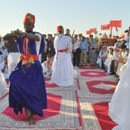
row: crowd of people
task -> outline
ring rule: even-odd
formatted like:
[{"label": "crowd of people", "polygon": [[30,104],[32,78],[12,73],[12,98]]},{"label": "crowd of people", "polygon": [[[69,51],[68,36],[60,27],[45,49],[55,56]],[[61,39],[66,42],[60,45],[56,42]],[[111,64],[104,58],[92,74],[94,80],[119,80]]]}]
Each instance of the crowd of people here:
[{"label": "crowd of people", "polygon": [[119,40],[115,42],[114,46],[109,46],[106,44],[101,45],[101,50],[100,48],[99,54],[97,58],[97,63],[101,69],[104,69],[107,73],[107,74],[111,75],[115,75],[117,77],[117,81],[119,81],[120,76],[122,71],[123,71],[123,67],[126,63],[128,59],[129,49],[128,47],[127,49],[126,42],[123,38],[122,40]]},{"label": "crowd of people", "polygon": [[[123,39],[117,39],[113,46],[106,43],[99,44],[97,40],[91,35],[88,37],[86,37],[81,34],[75,34],[71,35],[69,29],[64,30],[63,26],[57,26],[57,35],[53,37],[52,33],[47,35],[32,31],[34,27],[35,21],[35,16],[27,12],[24,19],[24,26],[25,32],[13,33],[9,33],[2,37],[0,37],[0,92],[7,84],[5,79],[9,79],[9,106],[13,108],[15,113],[18,114],[20,111],[22,114],[22,108],[24,107],[30,125],[36,124],[33,119],[33,115],[43,116],[43,112],[42,109],[47,109],[47,97],[45,83],[44,78],[49,78],[51,82],[56,84],[61,87],[68,87],[73,85],[74,83],[75,72],[74,68],[75,66],[79,67],[80,66],[95,65],[104,70],[107,74],[116,76],[119,82],[117,86],[114,94],[109,106],[110,116],[118,125],[114,130],[128,130],[129,126],[129,116],[125,110],[122,111],[121,106],[127,109],[129,108],[129,97],[130,93],[129,88],[129,60],[129,33],[126,33],[126,37]],[[122,115],[124,119],[120,119]],[[127,121],[126,122],[125,117],[127,117]],[[116,111],[118,116],[115,115]]]}]

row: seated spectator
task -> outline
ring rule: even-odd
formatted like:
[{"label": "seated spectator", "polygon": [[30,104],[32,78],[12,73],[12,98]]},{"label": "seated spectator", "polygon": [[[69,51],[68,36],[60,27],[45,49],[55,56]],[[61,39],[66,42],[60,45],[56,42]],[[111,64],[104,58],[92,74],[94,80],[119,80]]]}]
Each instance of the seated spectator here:
[{"label": "seated spectator", "polygon": [[128,61],[129,50],[127,47],[125,51],[126,51],[125,57],[126,63],[122,65],[119,71],[119,78],[120,78],[126,68],[126,67],[128,64],[127,60]]},{"label": "seated spectator", "polygon": [[110,68],[111,74],[115,74],[117,77],[116,73],[118,65],[118,48],[114,48],[113,46],[113,60],[111,62],[111,67]]},{"label": "seated spectator", "polygon": [[121,47],[119,51],[118,52],[118,66],[116,74],[119,76],[120,68],[126,63],[127,59],[126,60],[127,54],[125,50],[126,50],[126,45],[122,44],[124,45],[121,45]]},{"label": "seated spectator", "polygon": [[50,55],[48,53],[46,61],[45,60],[42,64],[43,70],[43,74],[45,78],[50,78],[52,73],[52,59]]},{"label": "seated spectator", "polygon": [[106,70],[108,74],[112,74],[111,68],[113,67],[110,67],[114,65],[110,63],[112,63],[112,60],[114,60],[113,51],[113,46],[109,46],[108,49],[109,53],[108,51],[108,55],[106,61],[104,63]]},{"label": "seated spectator", "polygon": [[102,45],[102,46],[97,59],[97,63],[101,69],[105,69],[104,61],[105,62],[106,61],[108,54],[107,45]]}]

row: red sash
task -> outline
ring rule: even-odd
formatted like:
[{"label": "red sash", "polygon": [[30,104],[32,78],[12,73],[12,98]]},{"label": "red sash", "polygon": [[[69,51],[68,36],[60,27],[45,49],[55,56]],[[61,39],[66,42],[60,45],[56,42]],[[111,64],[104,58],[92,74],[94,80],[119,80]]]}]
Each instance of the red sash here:
[{"label": "red sash", "polygon": [[30,57],[31,58],[34,60],[38,60],[38,55],[25,54],[21,54],[20,57],[20,59],[27,61],[29,61]]},{"label": "red sash", "polygon": [[[60,49],[62,50],[57,50],[57,52],[62,52],[66,52],[67,54],[68,49]],[[58,57],[58,53],[57,54],[56,59]]]},{"label": "red sash", "polygon": [[67,52],[68,49],[60,49],[62,50],[57,50],[57,52]]}]

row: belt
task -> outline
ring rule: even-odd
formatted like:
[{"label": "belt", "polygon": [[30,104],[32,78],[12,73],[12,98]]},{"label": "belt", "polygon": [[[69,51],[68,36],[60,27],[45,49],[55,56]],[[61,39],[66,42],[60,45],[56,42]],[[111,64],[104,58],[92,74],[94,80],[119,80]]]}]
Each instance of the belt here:
[{"label": "belt", "polygon": [[67,52],[69,50],[67,49],[60,49],[62,50],[57,50],[57,52]]},{"label": "belt", "polygon": [[34,63],[35,60],[38,60],[38,55],[26,54],[21,54],[20,57],[21,60],[23,60],[23,62],[28,63]]},{"label": "belt", "polygon": [[[62,50],[57,50],[57,52],[62,52],[66,52],[67,54],[68,50],[69,49],[60,49]],[[56,58],[58,57],[58,53],[57,53]]]}]

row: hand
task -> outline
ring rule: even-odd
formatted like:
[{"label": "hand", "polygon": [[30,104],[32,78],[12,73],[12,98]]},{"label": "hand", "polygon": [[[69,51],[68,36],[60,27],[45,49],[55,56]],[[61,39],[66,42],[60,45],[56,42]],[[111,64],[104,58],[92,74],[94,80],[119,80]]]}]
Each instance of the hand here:
[{"label": "hand", "polygon": [[27,33],[20,33],[19,32],[18,37],[22,38],[27,36]]}]

